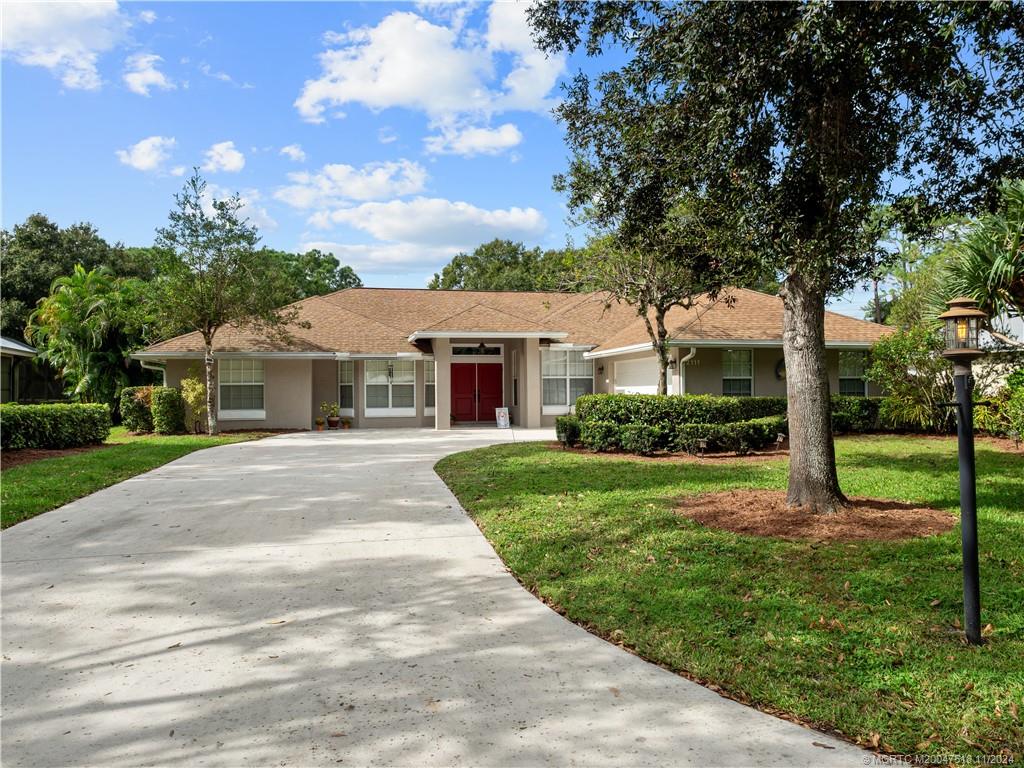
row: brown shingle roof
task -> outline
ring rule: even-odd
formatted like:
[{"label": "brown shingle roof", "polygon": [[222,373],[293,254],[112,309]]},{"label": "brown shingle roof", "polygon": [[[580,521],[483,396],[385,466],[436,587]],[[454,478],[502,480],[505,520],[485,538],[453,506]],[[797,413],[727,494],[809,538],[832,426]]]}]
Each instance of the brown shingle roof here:
[{"label": "brown shingle roof", "polygon": [[[503,332],[566,332],[565,342],[596,346],[598,352],[649,343],[642,318],[629,305],[607,301],[604,295],[531,292],[440,291],[421,289],[388,289],[358,288],[298,301],[299,319],[310,324],[309,328],[293,327],[287,340],[272,340],[248,330],[225,326],[215,338],[215,352],[319,353],[386,354],[421,351],[407,339],[416,331],[487,331],[499,336]],[[733,302],[721,300],[690,310],[674,308],[667,317],[672,338],[681,341],[782,341],[782,303],[780,298],[744,289],[730,290]],[[828,342],[872,343],[889,331],[884,326],[828,312],[825,321]],[[151,346],[144,351],[152,356],[201,354],[203,346],[199,333],[190,333]]]}]

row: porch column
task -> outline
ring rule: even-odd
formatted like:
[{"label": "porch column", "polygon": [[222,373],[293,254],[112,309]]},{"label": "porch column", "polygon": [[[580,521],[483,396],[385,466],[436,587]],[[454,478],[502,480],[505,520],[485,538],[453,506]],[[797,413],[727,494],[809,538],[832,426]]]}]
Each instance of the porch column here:
[{"label": "porch column", "polygon": [[449,430],[451,425],[451,347],[449,339],[436,339],[432,340],[435,369],[435,430]]},{"label": "porch column", "polygon": [[541,428],[541,363],[539,339],[535,338],[526,338],[524,347],[522,380],[523,394],[523,427],[529,429]]}]

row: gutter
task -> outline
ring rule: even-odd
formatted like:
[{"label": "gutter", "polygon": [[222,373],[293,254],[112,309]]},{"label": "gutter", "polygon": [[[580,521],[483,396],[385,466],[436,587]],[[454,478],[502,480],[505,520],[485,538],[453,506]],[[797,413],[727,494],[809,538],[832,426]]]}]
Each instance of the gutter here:
[{"label": "gutter", "polygon": [[161,381],[161,386],[166,386],[166,368],[164,364],[154,364],[142,358],[139,362],[142,368],[146,370],[156,371],[160,372],[162,378]]}]

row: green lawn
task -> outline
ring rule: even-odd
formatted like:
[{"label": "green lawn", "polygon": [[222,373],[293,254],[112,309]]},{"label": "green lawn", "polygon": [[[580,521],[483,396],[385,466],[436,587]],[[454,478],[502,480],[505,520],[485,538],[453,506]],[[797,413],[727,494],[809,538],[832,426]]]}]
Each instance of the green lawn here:
[{"label": "green lawn", "polygon": [[[898,543],[814,544],[752,538],[704,528],[673,513],[674,500],[683,494],[743,487],[785,488],[786,462],[686,464],[567,452],[539,443],[496,446],[449,456],[436,467],[518,579],[572,620],[663,665],[769,711],[787,713],[862,743],[895,752],[1018,753],[1024,743],[1024,456],[977,446],[983,624],[992,624],[987,645],[971,648],[960,641],[961,589],[959,527],[944,535]],[[955,440],[863,437],[837,440],[840,479],[847,494],[915,501],[956,512],[958,495]]]},{"label": "green lawn", "polygon": [[199,449],[264,437],[267,433],[236,433],[211,437],[203,435],[131,435],[121,427],[114,429],[103,447],[85,452],[44,459],[3,470],[0,476],[0,518],[4,529],[12,525],[164,464]]}]

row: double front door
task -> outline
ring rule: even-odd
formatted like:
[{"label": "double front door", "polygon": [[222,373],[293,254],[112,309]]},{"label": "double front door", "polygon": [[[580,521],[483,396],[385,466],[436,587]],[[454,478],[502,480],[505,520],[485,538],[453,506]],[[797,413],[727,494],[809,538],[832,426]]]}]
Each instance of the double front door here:
[{"label": "double front door", "polygon": [[451,412],[455,419],[462,422],[489,421],[495,420],[495,409],[503,406],[503,365],[499,363],[460,363],[451,363]]}]

